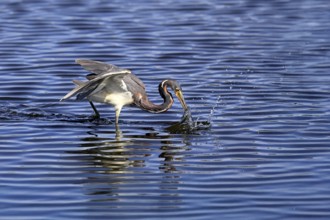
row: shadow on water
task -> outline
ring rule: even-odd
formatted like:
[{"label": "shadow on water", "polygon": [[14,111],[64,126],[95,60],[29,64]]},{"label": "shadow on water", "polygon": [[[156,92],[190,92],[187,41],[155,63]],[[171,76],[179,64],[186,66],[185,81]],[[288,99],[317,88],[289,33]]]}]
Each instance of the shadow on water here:
[{"label": "shadow on water", "polygon": [[[89,168],[85,171],[84,187],[85,193],[90,196],[92,202],[103,202],[107,201],[120,202],[125,202],[128,198],[120,193],[133,186],[135,187],[129,190],[131,194],[142,196],[146,201],[150,195],[152,202],[151,206],[161,208],[165,205],[162,200],[166,199],[166,206],[176,207],[177,208],[181,205],[181,201],[179,191],[181,174],[180,169],[176,165],[184,160],[186,152],[190,150],[188,136],[182,135],[173,137],[173,134],[160,134],[149,131],[143,134],[134,134],[117,131],[106,131],[99,129],[100,125],[89,126],[87,133],[91,136],[80,139],[80,149],[66,152],[72,155],[78,155],[82,163],[87,164]],[[156,184],[158,189],[150,191],[150,186],[154,187]],[[158,198],[155,202],[154,198]]]},{"label": "shadow on water", "polygon": [[[174,161],[179,151],[189,150],[187,145],[185,144],[178,149],[170,139],[174,138],[170,135],[156,135],[151,136],[147,133],[143,135],[130,135],[132,134],[118,136],[117,134],[112,138],[108,138],[93,136],[81,139],[81,149],[74,151],[68,151],[68,153],[81,154],[92,156],[89,160],[96,166],[100,166],[106,168],[105,173],[125,173],[129,167],[144,167],[145,159],[151,156],[151,151],[156,149],[152,149],[155,145],[160,146],[161,154],[157,157],[165,159],[163,161]],[[158,169],[169,171],[175,171],[175,167],[169,167],[168,163],[162,165]],[[109,136],[113,136],[113,133],[109,133]],[[180,142],[185,143],[185,139]],[[91,130],[89,134],[93,133]]]}]

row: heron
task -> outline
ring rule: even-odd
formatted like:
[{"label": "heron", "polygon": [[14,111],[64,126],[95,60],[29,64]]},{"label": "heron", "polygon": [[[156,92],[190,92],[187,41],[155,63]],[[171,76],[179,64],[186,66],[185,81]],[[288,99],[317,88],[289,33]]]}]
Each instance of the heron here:
[{"label": "heron", "polygon": [[143,110],[153,113],[161,113],[166,111],[172,106],[174,101],[172,94],[167,90],[171,87],[185,111],[188,109],[183,94],[181,86],[176,80],[166,79],[161,82],[158,87],[159,92],[164,102],[160,104],[154,104],[149,100],[146,92],[144,83],[135,75],[130,70],[121,68],[114,65],[102,62],[85,59],[77,59],[76,63],[81,65],[83,68],[91,73],[86,76],[87,81],[83,82],[78,80],[73,80],[73,83],[77,85],[73,90],[66,94],[60,101],[66,100],[76,95],[76,100],[82,100],[87,99],[95,113],[95,116],[99,118],[100,115],[93,102],[104,103],[113,105],[115,110],[115,123],[118,127],[120,113],[123,107],[123,106],[130,105],[135,106]]}]

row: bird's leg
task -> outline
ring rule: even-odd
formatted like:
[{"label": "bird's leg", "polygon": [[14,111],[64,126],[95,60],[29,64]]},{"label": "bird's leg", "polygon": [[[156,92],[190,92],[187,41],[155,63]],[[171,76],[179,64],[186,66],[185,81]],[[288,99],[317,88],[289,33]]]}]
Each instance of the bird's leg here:
[{"label": "bird's leg", "polygon": [[100,118],[100,115],[94,104],[90,101],[89,102],[95,113],[95,117],[94,115],[95,118]]},{"label": "bird's leg", "polygon": [[122,108],[122,106],[117,106],[115,109],[115,115],[116,113],[115,118],[115,122],[116,126],[118,126],[120,113]]},{"label": "bird's leg", "polygon": [[118,124],[117,126],[116,124],[116,137],[115,135],[116,141],[120,141],[123,136],[121,131]]}]

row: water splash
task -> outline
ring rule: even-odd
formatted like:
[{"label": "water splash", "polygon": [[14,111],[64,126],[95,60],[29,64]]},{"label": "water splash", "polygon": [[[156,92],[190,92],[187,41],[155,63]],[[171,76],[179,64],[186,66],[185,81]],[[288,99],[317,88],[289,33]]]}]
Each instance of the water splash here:
[{"label": "water splash", "polygon": [[181,121],[167,128],[167,130],[171,132],[172,133],[191,134],[194,133],[199,130],[203,130],[208,129],[211,125],[210,121],[199,121],[198,118],[195,120],[193,119],[190,108],[188,107],[185,111],[181,119]]},{"label": "water splash", "polygon": [[199,130],[205,130],[211,127],[212,121],[215,113],[221,101],[221,96],[218,96],[216,103],[212,108],[209,115],[207,120],[205,121],[200,121],[198,117],[195,121],[193,118],[190,108],[188,107],[185,111],[180,121],[180,122],[177,123],[167,128],[167,130],[171,132],[172,133],[186,133],[184,134],[194,133]]},{"label": "water splash", "polygon": [[208,122],[211,124],[214,114],[219,105],[221,101],[221,96],[219,95],[214,106],[212,108],[208,117]]}]

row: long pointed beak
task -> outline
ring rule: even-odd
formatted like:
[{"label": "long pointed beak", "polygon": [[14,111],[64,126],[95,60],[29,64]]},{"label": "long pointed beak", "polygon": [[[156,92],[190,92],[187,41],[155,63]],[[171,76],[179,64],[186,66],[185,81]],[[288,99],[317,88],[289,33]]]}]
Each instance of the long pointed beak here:
[{"label": "long pointed beak", "polygon": [[187,106],[185,101],[184,98],[183,94],[181,90],[177,90],[175,93],[179,100],[181,104],[185,111],[186,110],[188,109],[188,106]]}]

